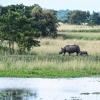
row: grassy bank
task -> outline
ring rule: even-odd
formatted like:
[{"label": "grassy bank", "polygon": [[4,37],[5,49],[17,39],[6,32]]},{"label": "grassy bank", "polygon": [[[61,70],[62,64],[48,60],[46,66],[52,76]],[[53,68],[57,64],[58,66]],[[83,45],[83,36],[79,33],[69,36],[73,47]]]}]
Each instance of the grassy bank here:
[{"label": "grassy bank", "polygon": [[7,76],[24,77],[77,77],[84,76],[99,75],[100,73],[100,55],[98,56],[81,57],[71,56],[70,57],[66,56],[52,55],[46,55],[42,56],[38,55],[35,55],[35,57],[31,55],[29,56],[24,55],[20,56],[21,55],[14,56],[14,55],[12,56],[2,56],[3,59],[0,59],[0,76]]},{"label": "grassy bank", "polygon": [[[0,76],[2,76],[9,77],[7,76],[14,77],[78,77],[85,76],[100,75],[100,41],[98,40],[85,40],[69,39],[65,40],[61,38],[53,39],[49,39],[49,38],[47,39],[40,39],[41,43],[41,45],[40,47],[36,47],[32,49],[33,54],[29,55],[10,55],[4,54],[6,55],[0,55]],[[70,56],[69,57],[67,53],[65,56],[61,55],[58,54],[61,47],[65,46],[67,44],[77,44],[80,46],[81,50],[87,50],[89,54],[89,56],[77,56],[74,54],[73,54]]]}]

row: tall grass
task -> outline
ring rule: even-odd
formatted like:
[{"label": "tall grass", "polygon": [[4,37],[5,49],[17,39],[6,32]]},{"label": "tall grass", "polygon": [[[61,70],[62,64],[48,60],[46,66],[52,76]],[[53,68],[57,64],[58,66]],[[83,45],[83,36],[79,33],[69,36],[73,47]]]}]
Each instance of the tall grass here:
[{"label": "tall grass", "polygon": [[[71,40],[55,39],[51,39],[47,38],[49,39],[41,39],[41,45],[40,47],[36,47],[32,49],[33,54],[29,55],[0,55],[0,76],[8,76],[25,77],[70,77],[87,76],[96,75],[100,75],[100,41],[84,40]],[[81,50],[85,50],[88,51],[89,55],[90,56],[77,56],[74,54],[73,54],[70,56],[69,57],[67,53],[65,56],[61,55],[58,54],[60,50],[60,48],[68,44],[77,44],[80,46]]]},{"label": "tall grass", "polygon": [[[74,75],[72,72],[76,72],[76,74],[78,70],[78,73],[85,75],[83,76],[88,75],[92,75],[96,74],[95,75],[99,73],[100,75],[100,56],[95,56],[83,57],[69,56],[71,57],[65,56],[66,57],[57,55],[52,56],[44,55],[45,56],[40,56],[38,55],[34,57],[32,55],[30,56],[22,55],[24,56],[5,56],[3,60],[0,61],[0,75],[2,75],[2,72],[5,72],[5,75],[10,76],[20,76],[22,77],[26,76],[24,77],[33,76],[37,76],[44,77],[42,76],[49,77],[53,77],[51,76],[58,77],[60,73],[61,76],[59,77],[65,77],[63,76],[69,77],[68,73],[74,77],[75,73]],[[84,73],[80,73],[83,71],[84,71]],[[80,74],[79,76],[81,76]]]},{"label": "tall grass", "polygon": [[60,38],[61,39],[51,39],[47,38],[49,39],[43,39],[39,40],[41,41],[41,46],[39,47],[33,48],[33,50],[32,50],[34,53],[43,55],[48,53],[49,54],[53,53],[54,54],[58,54],[62,46],[63,48],[65,45],[72,44],[78,44],[80,46],[81,50],[85,50],[88,51],[89,54],[99,54],[100,52],[100,41],[98,40],[93,40],[95,41],[91,40],[80,40],[74,39],[70,40],[72,39],[66,39],[68,40],[64,39],[64,40]]}]

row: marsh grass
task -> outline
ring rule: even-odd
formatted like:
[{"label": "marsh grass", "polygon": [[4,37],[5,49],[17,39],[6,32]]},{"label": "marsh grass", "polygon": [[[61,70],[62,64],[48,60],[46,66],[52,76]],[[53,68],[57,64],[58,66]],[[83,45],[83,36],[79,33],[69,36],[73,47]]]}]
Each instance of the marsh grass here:
[{"label": "marsh grass", "polygon": [[[73,40],[73,41],[69,39],[70,40],[56,39],[51,39],[47,38],[49,39],[41,39],[41,46],[39,47],[33,48],[32,52],[34,52],[33,54],[27,55],[1,55],[0,58],[0,76],[4,76],[26,77],[76,77],[85,76],[100,75],[100,41],[84,40]],[[72,43],[80,45],[82,51],[83,50],[87,50],[89,54],[89,56],[76,56],[76,54],[73,54],[70,56],[69,57],[67,53],[65,56],[61,55],[58,54],[61,47],[65,46],[67,44],[74,44]]]},{"label": "marsh grass", "polygon": [[[34,59],[33,55],[28,56],[24,55],[20,56],[19,55],[17,56],[4,56],[6,57],[2,60],[0,60],[1,64],[0,62],[0,69],[1,73],[0,76],[4,71],[8,73],[5,73],[5,75],[11,76],[15,75],[14,76],[26,77],[30,76],[49,77],[65,77],[63,76],[69,77],[69,72],[70,74],[72,73],[72,77],[74,77],[75,73],[72,72],[81,73],[79,74],[81,75],[82,73],[80,72],[84,71],[83,75],[94,75],[94,71],[96,75],[97,74],[100,73],[100,56],[96,56],[82,57],[81,56],[77,57],[73,55],[69,57],[70,56],[66,56],[54,55],[52,59],[52,55],[50,56],[46,55],[42,56],[37,55]],[[90,73],[87,73],[88,72]]]}]

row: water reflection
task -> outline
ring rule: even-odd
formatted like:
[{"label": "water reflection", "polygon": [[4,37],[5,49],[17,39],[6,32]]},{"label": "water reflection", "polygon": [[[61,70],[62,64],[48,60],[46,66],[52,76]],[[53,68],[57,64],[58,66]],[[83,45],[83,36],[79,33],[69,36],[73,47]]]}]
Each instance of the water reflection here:
[{"label": "water reflection", "polygon": [[40,78],[0,78],[0,100],[100,100],[100,78],[96,78],[94,77],[92,78],[68,78],[70,79],[64,78],[65,79],[61,78],[56,79],[42,78],[44,79]]},{"label": "water reflection", "polygon": [[36,91],[29,90],[25,89],[6,89],[4,90],[0,90],[0,100],[33,100],[33,98],[36,99],[37,98],[37,94]]}]

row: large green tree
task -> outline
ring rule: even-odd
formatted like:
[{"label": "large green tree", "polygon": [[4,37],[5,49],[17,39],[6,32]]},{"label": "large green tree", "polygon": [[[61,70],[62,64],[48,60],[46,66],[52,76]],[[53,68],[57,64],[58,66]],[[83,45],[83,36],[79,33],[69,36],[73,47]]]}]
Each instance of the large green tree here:
[{"label": "large green tree", "polygon": [[42,9],[39,5],[34,5],[33,9],[32,10],[32,16],[34,20],[34,27],[38,28],[41,32],[41,36],[46,37],[46,36],[55,37],[57,36],[57,19],[55,11],[53,10]]},{"label": "large green tree", "polygon": [[0,17],[1,27],[0,26],[1,32],[1,36],[0,36],[2,40],[4,40],[8,41],[9,46],[10,50],[10,52],[13,52],[11,50],[14,50],[14,42],[16,41],[17,31],[17,27],[16,23],[17,25],[16,19],[18,18],[19,14],[16,12],[8,10],[8,12],[4,14]]},{"label": "large green tree", "polygon": [[23,4],[19,5],[12,5],[4,7],[0,7],[0,40],[6,40],[8,42],[10,51],[12,54],[14,51],[14,44],[16,43],[18,45],[20,53],[26,52],[31,50],[32,46],[39,46],[39,41],[37,41],[37,38],[41,36],[46,37],[46,36],[55,37],[57,34],[57,19],[54,11],[52,10],[46,10],[42,9],[39,5],[28,6],[24,6]]},{"label": "large green tree", "polygon": [[0,21],[1,25],[2,25],[0,29],[1,33],[2,33],[0,37],[1,37],[1,39],[8,41],[10,50],[10,54],[11,53],[15,52],[13,51],[14,49],[14,43],[17,43],[19,48],[20,53],[22,53],[26,51],[30,51],[31,48],[34,44],[35,46],[40,44],[39,43],[36,39],[33,38],[40,36],[39,34],[41,33],[36,29],[34,27],[33,28],[31,23],[32,19],[25,16],[23,12],[19,12],[19,9],[18,11],[14,9],[16,8],[14,6],[13,11],[11,6],[6,13],[2,14],[1,18],[0,16]]}]

